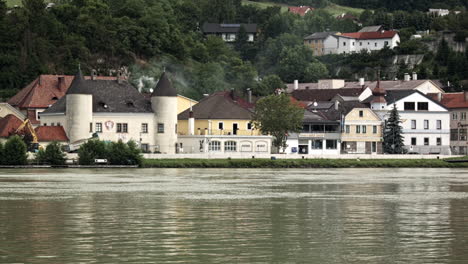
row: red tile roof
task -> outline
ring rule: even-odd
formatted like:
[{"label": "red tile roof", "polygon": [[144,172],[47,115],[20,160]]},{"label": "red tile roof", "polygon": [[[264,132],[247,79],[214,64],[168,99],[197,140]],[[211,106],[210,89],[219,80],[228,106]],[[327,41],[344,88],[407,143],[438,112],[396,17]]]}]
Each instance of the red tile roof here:
[{"label": "red tile roof", "polygon": [[3,118],[0,118],[0,137],[8,137],[15,132],[18,127],[24,122],[18,118],[14,115],[13,114],[9,114]]},{"label": "red tile roof", "polygon": [[[440,103],[446,107],[450,109],[459,108],[468,108],[468,100],[465,99],[465,94],[464,92],[459,92],[457,93],[446,93],[442,94],[442,99]],[[433,99],[437,101],[437,95],[435,95],[431,94]],[[468,97],[467,93],[466,97]]]},{"label": "red tile roof", "polygon": [[[8,101],[9,104],[17,108],[23,109],[32,108],[46,108],[53,104],[65,94],[73,80],[74,76],[68,75],[41,75],[20,91]],[[97,79],[102,80],[115,80],[117,77],[111,77],[97,76]],[[90,76],[86,76],[85,79],[90,79]]]},{"label": "red tile roof", "polygon": [[315,9],[309,6],[297,6],[299,7],[294,6],[290,6],[289,8],[288,6],[288,11],[295,14],[300,14],[298,15],[303,16],[310,11],[312,11]]},{"label": "red tile roof", "polygon": [[39,142],[57,141],[66,142],[69,140],[62,126],[40,126],[35,129]]},{"label": "red tile roof", "polygon": [[378,31],[376,32],[360,32],[346,33],[342,33],[342,36],[344,36],[357,39],[381,39],[392,38],[398,33],[395,31]]}]

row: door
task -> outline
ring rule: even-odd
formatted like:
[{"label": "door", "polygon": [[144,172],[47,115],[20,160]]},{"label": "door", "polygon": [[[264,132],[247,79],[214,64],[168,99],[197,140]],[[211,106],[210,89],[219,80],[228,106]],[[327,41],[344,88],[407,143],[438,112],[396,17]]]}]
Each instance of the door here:
[{"label": "door", "polygon": [[372,142],[371,145],[371,151],[372,153],[376,153],[377,151],[377,142]]},{"label": "door", "polygon": [[233,123],[233,135],[237,135],[238,128],[238,124],[237,123]]}]

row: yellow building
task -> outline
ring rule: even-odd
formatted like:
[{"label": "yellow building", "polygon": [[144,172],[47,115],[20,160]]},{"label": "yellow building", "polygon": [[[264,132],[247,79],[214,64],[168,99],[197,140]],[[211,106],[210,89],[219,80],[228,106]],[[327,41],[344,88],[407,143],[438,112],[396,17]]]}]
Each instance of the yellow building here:
[{"label": "yellow building", "polygon": [[227,135],[252,136],[261,135],[260,131],[253,127],[251,121],[253,104],[235,96],[230,92],[218,92],[204,98],[197,104],[192,107],[193,118],[191,118],[190,108],[179,114],[178,119],[178,135]]},{"label": "yellow building", "polygon": [[188,109],[192,106],[198,103],[198,101],[197,101],[181,95],[177,95],[177,114],[179,114],[184,111]]},{"label": "yellow building", "polygon": [[382,144],[382,125],[383,121],[371,109],[364,106],[352,108],[344,117],[344,127],[341,138],[342,140],[342,153],[360,153],[364,154],[379,153],[379,154],[383,153]]}]

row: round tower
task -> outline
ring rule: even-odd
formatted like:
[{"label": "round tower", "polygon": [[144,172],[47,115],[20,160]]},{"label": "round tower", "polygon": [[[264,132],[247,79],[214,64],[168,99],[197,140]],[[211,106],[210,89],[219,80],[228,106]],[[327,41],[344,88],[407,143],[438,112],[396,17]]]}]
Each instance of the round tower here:
[{"label": "round tower", "polygon": [[371,109],[374,110],[385,110],[387,103],[386,98],[385,100],[386,93],[385,89],[381,88],[380,85],[380,79],[378,79],[376,87],[373,89],[372,93],[373,97],[371,101]]},{"label": "round tower", "polygon": [[172,85],[165,72],[163,72],[152,94],[151,99],[152,108],[154,112],[156,124],[155,131],[155,150],[161,152],[161,153],[172,154],[176,153],[177,133],[177,94],[176,90]]},{"label": "round tower", "polygon": [[66,131],[71,144],[77,141],[87,139],[91,137],[90,125],[92,122],[92,117],[93,109],[92,105],[93,99],[92,95],[87,86],[80,69],[79,70],[69,88],[66,94],[66,118],[67,122],[66,127]]}]

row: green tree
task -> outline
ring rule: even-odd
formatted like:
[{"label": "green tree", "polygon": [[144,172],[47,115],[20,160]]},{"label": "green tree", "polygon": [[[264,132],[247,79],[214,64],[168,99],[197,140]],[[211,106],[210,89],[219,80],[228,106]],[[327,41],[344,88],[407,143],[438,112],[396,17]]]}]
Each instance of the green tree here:
[{"label": "green tree", "polygon": [[120,140],[117,142],[112,142],[109,147],[108,152],[109,150],[109,162],[113,165],[141,165],[142,158],[139,150],[135,142],[130,141],[126,144]]},{"label": "green tree", "polygon": [[286,87],[284,83],[279,76],[275,75],[268,75],[264,77],[258,82],[257,82],[253,89],[253,93],[258,96],[266,96],[270,95],[274,93],[276,89],[281,89]]},{"label": "green tree", "polygon": [[90,140],[89,140],[85,143],[81,145],[78,151],[79,164],[82,165],[93,165],[96,158],[97,159],[108,159],[109,154],[107,148],[106,143],[97,139],[92,139]]},{"label": "green tree", "polygon": [[40,149],[36,154],[36,161],[40,163],[44,163],[52,165],[64,165],[66,160],[66,154],[62,151],[60,143],[54,141],[47,145],[46,149]]},{"label": "green tree", "polygon": [[406,149],[404,147],[401,123],[398,110],[395,103],[393,104],[393,108],[389,111],[390,115],[388,119],[385,124],[384,130],[383,141],[383,149],[385,153],[392,154],[402,154],[406,153]]},{"label": "green tree", "polygon": [[4,159],[3,161],[5,165],[26,165],[27,163],[27,147],[26,145],[20,137],[15,135],[15,136],[10,137],[5,144],[3,152],[5,158]]},{"label": "green tree", "polygon": [[298,132],[302,129],[302,124],[304,109],[293,103],[288,95],[282,94],[280,95],[272,95],[263,98],[258,101],[253,116],[252,121],[255,127],[265,134],[269,134],[273,136],[273,145],[283,152],[286,147],[287,134],[293,132]]}]

